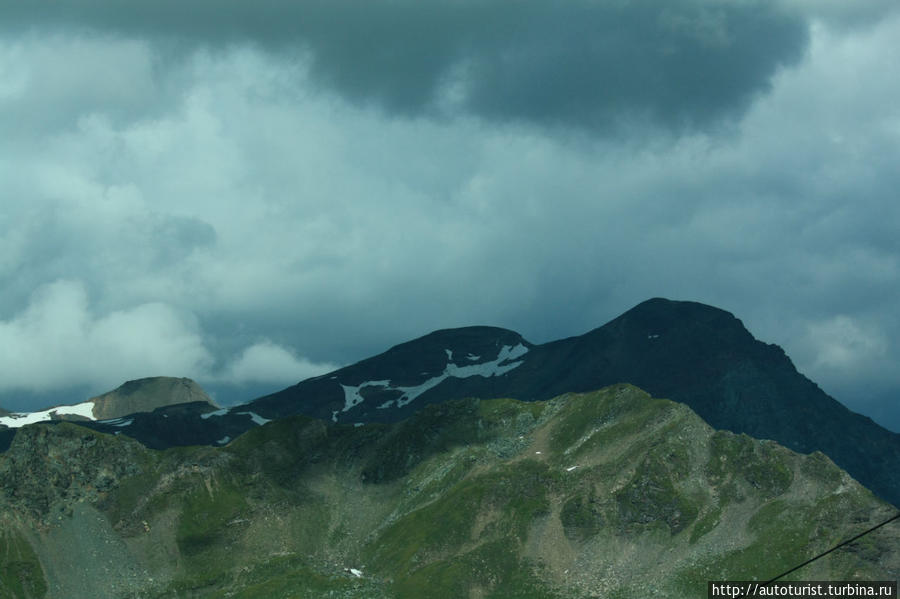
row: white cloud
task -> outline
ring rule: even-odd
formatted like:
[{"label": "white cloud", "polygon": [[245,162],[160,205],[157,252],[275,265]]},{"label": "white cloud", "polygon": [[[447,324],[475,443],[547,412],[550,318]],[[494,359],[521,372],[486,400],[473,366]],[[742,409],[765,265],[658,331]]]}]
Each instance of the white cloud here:
[{"label": "white cloud", "polygon": [[815,355],[814,368],[824,372],[830,369],[847,372],[867,371],[886,356],[889,346],[887,337],[877,327],[863,323],[856,319],[846,315],[838,315],[822,321],[810,323],[808,327],[808,343]]},{"label": "white cloud", "polygon": [[212,359],[191,319],[165,304],[152,302],[98,316],[91,311],[85,286],[76,281],[60,280],[37,289],[27,308],[8,320],[0,321],[0,391],[23,390],[44,391],[82,385],[109,389],[128,379],[159,375],[192,376],[207,369]]},{"label": "white cloud", "polygon": [[304,379],[320,375],[338,368],[338,366],[330,363],[314,363],[302,357],[298,357],[288,349],[270,341],[265,340],[248,347],[236,358],[225,367],[223,373],[217,377],[219,381],[236,384],[255,383],[292,384]]},{"label": "white cloud", "polygon": [[202,381],[229,384],[259,383],[277,385],[295,382],[339,368],[332,363],[316,363],[295,355],[290,349],[265,340],[245,348],[235,359],[217,370],[203,334],[191,316],[163,303],[151,302],[99,315],[92,310],[85,287],[80,281],[61,280],[43,286],[34,293],[27,308],[0,323],[0,393],[18,390],[42,392],[84,386],[101,391],[113,388],[126,380],[152,376],[184,376]]}]

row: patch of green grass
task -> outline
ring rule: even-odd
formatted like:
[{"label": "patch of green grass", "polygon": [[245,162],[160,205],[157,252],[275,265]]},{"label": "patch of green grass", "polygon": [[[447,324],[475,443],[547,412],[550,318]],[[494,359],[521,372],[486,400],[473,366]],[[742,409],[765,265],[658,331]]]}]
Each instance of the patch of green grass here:
[{"label": "patch of green grass", "polygon": [[689,543],[694,544],[706,534],[710,532],[718,525],[722,512],[721,506],[716,506],[711,509],[696,522],[692,528]]},{"label": "patch of green grass", "polygon": [[493,507],[498,507],[502,510],[504,522],[508,524],[510,532],[523,542],[526,538],[529,527],[536,518],[545,515],[550,512],[549,492],[558,486],[558,477],[552,474],[545,463],[534,460],[524,460],[512,465],[506,465],[480,478],[479,482],[487,487]]},{"label": "patch of green grass", "polygon": [[[676,483],[687,474],[678,457],[680,451],[667,446],[659,451],[648,454],[638,467],[629,483],[615,495],[620,522],[626,530],[654,527],[662,522],[672,534],[676,534],[691,524],[696,518],[699,512],[698,499],[680,491]],[[677,456],[670,459],[670,455]]]},{"label": "patch of green grass", "polygon": [[[382,534],[369,550],[370,562],[376,564],[379,569],[398,572],[413,570],[433,560],[458,552],[465,544],[488,540],[502,535],[524,540],[534,519],[549,512],[548,488],[551,480],[546,465],[535,461],[527,460],[460,481],[435,501],[400,518]],[[475,522],[479,518],[494,518],[479,534],[475,534]]]},{"label": "patch of green grass", "polygon": [[227,536],[229,523],[240,517],[243,512],[249,508],[241,492],[227,482],[209,481],[209,487],[200,475],[194,477],[194,488],[181,497],[182,511],[177,521],[176,540],[182,555],[190,557],[209,549],[220,547]]},{"label": "patch of green grass", "polygon": [[666,400],[654,399],[630,385],[621,385],[590,393],[565,396],[565,402],[555,419],[555,423],[550,439],[550,448],[558,455],[578,444],[576,455],[641,434],[672,404]]},{"label": "patch of green grass", "polygon": [[421,464],[409,475],[405,485],[406,491],[399,505],[402,511],[407,512],[416,508],[439,497],[449,489],[464,479],[487,453],[481,446],[474,446],[434,456]]},{"label": "patch of green grass", "polygon": [[783,571],[808,559],[819,545],[812,542],[814,522],[805,510],[798,510],[797,506],[777,498],[761,506],[748,522],[747,530],[752,536],[752,540],[748,546],[725,553],[714,560],[682,573],[679,577],[680,584],[693,587],[707,580],[765,580],[777,575]]},{"label": "patch of green grass", "polygon": [[359,597],[376,598],[385,597],[385,583],[372,579],[366,575],[362,578],[357,578],[351,574],[342,572],[330,574],[325,574],[292,557],[281,557],[257,565],[234,581],[231,586],[239,590],[232,590],[229,596],[235,599],[279,599],[315,597]]},{"label": "patch of green grass", "polygon": [[803,457],[800,466],[801,472],[807,475],[820,480],[830,485],[837,486],[842,482],[842,474],[840,469],[824,454],[818,451],[815,451],[810,454]]},{"label": "patch of green grass", "polygon": [[402,572],[434,557],[456,549],[470,539],[476,516],[482,508],[487,492],[486,486],[472,482],[457,485],[436,501],[405,515],[386,530],[371,549],[370,562],[375,564],[380,570]]},{"label": "patch of green grass", "polygon": [[[139,468],[137,473],[119,480],[117,488],[101,503],[101,507],[105,510],[110,521],[114,523],[123,520],[132,520],[131,515],[140,510],[142,504],[146,509],[146,501],[158,483],[160,477],[156,467],[157,461],[156,452],[148,451],[138,455]],[[127,530],[123,533],[128,534]]]},{"label": "patch of green grass", "polygon": [[397,599],[418,599],[422,597],[437,599],[455,599],[469,596],[476,588],[486,597],[492,599],[555,599],[556,595],[546,588],[527,562],[520,561],[515,551],[510,551],[510,544],[517,541],[507,538],[485,543],[464,554],[454,556],[446,560],[432,562],[409,575],[398,579],[393,586]]},{"label": "patch of green grass", "polygon": [[47,588],[40,562],[30,545],[21,534],[13,530],[3,530],[0,534],[0,597],[11,599],[28,599],[42,597],[46,594]]},{"label": "patch of green grass", "polygon": [[586,494],[578,494],[570,498],[564,503],[560,513],[560,519],[564,529],[564,533],[569,540],[582,541],[594,536],[601,531],[605,523],[602,509],[598,497],[591,492]]},{"label": "patch of green grass", "polygon": [[346,427],[329,427],[324,422],[301,416],[294,416],[274,421],[246,432],[221,450],[236,458],[233,471],[246,482],[254,483],[258,480],[265,480],[268,485],[290,491],[295,488],[297,482],[312,465],[328,462],[336,462],[342,445],[351,436]]},{"label": "patch of green grass", "polygon": [[456,447],[466,446],[490,438],[493,434],[480,415],[479,399],[464,399],[429,405],[406,420],[392,426],[384,437],[377,442],[362,469],[362,480],[371,483],[382,483],[394,481],[410,473],[420,464],[434,455],[449,451]]},{"label": "patch of green grass", "polygon": [[481,400],[478,405],[479,414],[482,419],[491,424],[504,425],[521,419],[523,415],[528,416],[533,421],[538,421],[543,414],[547,406],[547,402],[540,401],[530,402],[525,402],[513,399],[502,398],[500,399]]},{"label": "patch of green grass", "polygon": [[706,469],[707,476],[713,484],[722,483],[737,476],[763,498],[770,499],[783,494],[790,486],[793,480],[793,473],[786,460],[786,450],[768,441],[757,441],[744,434],[738,435],[725,431],[715,431],[710,440],[710,456]]}]

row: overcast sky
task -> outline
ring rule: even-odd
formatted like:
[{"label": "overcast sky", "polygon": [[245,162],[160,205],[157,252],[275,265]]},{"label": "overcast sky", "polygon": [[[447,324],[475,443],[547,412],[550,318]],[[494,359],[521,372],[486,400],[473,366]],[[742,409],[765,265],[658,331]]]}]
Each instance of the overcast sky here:
[{"label": "overcast sky", "polygon": [[846,405],[900,432],[900,53],[900,14],[895,0],[572,0],[563,3],[529,0],[224,1],[0,0],[0,405],[15,410],[78,401],[131,379],[156,375],[191,376],[223,401],[249,400],[439,328],[479,324],[510,327],[536,343],[587,332],[650,297],[703,301],[735,313],[757,338],[782,345],[799,369]]}]

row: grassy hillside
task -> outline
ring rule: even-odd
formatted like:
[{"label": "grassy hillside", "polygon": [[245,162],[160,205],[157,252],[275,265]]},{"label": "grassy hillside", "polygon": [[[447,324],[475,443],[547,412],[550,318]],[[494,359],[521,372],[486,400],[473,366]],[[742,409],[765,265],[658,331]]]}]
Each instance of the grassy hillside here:
[{"label": "grassy hillside", "polygon": [[[333,426],[301,416],[280,420],[250,431],[224,448],[191,447],[155,452],[126,439],[94,433],[65,423],[24,428],[0,463],[5,519],[1,523],[0,584],[15,597],[342,597],[519,598],[703,596],[708,579],[766,579],[886,517],[892,511],[820,454],[798,455],[770,442],[713,430],[682,404],[651,398],[635,387],[620,385],[592,393],[567,395],[545,402],[463,400],[434,405],[398,425]],[[900,531],[890,525],[796,573],[799,579],[882,579],[898,577]],[[53,464],[66,464],[74,472],[70,482],[60,473],[41,486],[33,481]]]}]

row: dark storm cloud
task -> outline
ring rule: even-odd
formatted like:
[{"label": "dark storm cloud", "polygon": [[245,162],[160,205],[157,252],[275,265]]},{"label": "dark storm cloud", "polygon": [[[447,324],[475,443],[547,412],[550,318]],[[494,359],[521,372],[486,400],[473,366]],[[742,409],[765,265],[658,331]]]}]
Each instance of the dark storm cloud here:
[{"label": "dark storm cloud", "polygon": [[[735,312],[758,338],[782,345],[802,371],[843,402],[898,429],[900,247],[897,243],[900,67],[894,58],[900,14],[887,12],[890,0],[710,0],[533,2],[225,1],[0,0],[0,258],[0,389],[0,406],[40,408],[60,401],[79,401],[139,376],[188,376],[242,401],[363,358],[434,329],[475,324],[509,327],[536,343],[586,332],[653,295],[701,301]],[[57,402],[31,394],[15,405],[6,398],[21,393],[69,393]]]},{"label": "dark storm cloud", "polygon": [[494,1],[423,2],[407,0],[300,2],[265,0],[253,3],[216,1],[125,3],[100,0],[63,0],[50,3],[3,2],[7,25],[18,29],[49,24],[109,31],[131,36],[163,36],[180,43],[217,45],[249,41],[274,50],[303,51],[315,81],[358,103],[374,104],[393,113],[410,116],[460,111],[488,119],[606,131],[623,125],[648,124],[679,130],[709,126],[743,110],[758,93],[765,91],[778,67],[798,61],[808,41],[805,21],[772,1],[722,2],[707,0],[682,0],[663,3],[644,1],[575,1],[559,4],[526,0],[514,3]]}]

